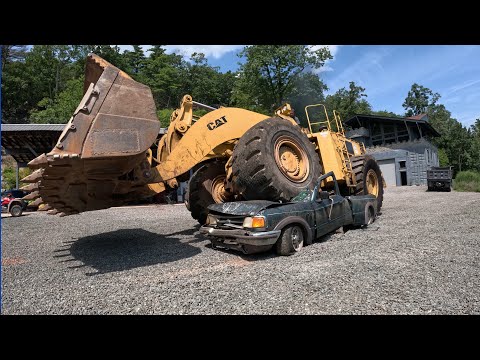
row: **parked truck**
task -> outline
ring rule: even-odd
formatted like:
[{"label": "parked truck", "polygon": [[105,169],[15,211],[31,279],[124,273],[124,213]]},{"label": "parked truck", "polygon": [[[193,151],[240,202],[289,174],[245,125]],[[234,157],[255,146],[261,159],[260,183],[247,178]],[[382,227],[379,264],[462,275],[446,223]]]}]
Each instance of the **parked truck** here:
[{"label": "parked truck", "polygon": [[[384,181],[379,166],[373,157],[366,155],[364,145],[347,139],[339,115],[336,111],[329,115],[323,104],[308,105],[305,109],[309,128],[302,128],[296,122],[289,104],[282,105],[270,116],[239,108],[227,107],[214,108],[195,102],[189,94],[184,96],[178,109],[172,113],[167,133],[157,141],[160,127],[151,90],[97,55],[91,53],[87,59],[84,88],[84,96],[51,152],[39,156],[28,164],[35,172],[21,180],[30,184],[23,188],[32,192],[29,199],[35,199],[35,204],[45,203],[50,213],[62,216],[121,205],[133,199],[148,197],[178,186],[179,182],[187,180],[192,169],[186,196],[186,204],[193,217],[204,225],[210,204],[229,201],[252,200],[288,201],[307,187],[313,188],[320,174],[334,171],[342,195],[372,194],[377,197],[378,211],[382,205]],[[211,111],[201,117],[193,116],[194,105]],[[322,118],[315,117],[311,110],[321,110]],[[326,189],[334,189],[333,180],[325,184]]]},{"label": "parked truck", "polygon": [[450,192],[452,184],[452,169],[451,165],[446,167],[433,167],[427,171],[427,177],[428,191],[446,191]]}]

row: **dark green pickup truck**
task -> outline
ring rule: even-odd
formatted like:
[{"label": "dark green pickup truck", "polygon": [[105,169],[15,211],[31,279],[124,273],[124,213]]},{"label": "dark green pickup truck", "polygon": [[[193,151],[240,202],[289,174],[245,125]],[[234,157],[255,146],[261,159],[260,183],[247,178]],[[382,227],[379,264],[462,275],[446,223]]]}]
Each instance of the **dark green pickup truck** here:
[{"label": "dark green pickup truck", "polygon": [[[242,251],[246,254],[270,250],[274,245],[278,255],[291,255],[301,250],[303,246],[311,244],[314,240],[343,226],[363,226],[372,223],[376,217],[377,201],[374,195],[350,196],[342,197],[333,172],[329,172],[318,179],[313,190],[305,189],[289,202],[285,203],[257,200],[224,203],[209,206],[209,213],[206,224],[200,228],[200,232],[208,236],[214,247],[230,248]],[[333,177],[336,189],[331,193],[321,190],[322,180]]]}]

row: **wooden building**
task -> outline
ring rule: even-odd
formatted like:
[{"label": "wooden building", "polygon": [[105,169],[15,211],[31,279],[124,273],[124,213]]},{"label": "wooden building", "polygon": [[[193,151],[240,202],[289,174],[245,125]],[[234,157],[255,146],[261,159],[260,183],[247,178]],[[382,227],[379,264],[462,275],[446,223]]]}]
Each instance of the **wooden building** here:
[{"label": "wooden building", "polygon": [[355,115],[343,123],[349,128],[346,135],[350,138],[363,143],[368,153],[374,156],[381,167],[387,186],[418,185],[426,185],[427,170],[433,166],[439,166],[438,153],[437,147],[431,143],[431,139],[440,135],[428,122],[426,113],[412,117],[389,117],[370,115]]}]

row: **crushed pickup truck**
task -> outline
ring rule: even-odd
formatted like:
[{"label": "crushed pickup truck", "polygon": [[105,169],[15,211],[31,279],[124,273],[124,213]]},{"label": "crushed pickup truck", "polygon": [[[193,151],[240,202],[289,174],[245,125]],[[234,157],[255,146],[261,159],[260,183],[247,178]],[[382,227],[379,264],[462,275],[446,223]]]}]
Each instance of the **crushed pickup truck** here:
[{"label": "crushed pickup truck", "polygon": [[[291,255],[301,250],[304,245],[312,244],[313,240],[344,226],[364,226],[372,223],[376,219],[377,199],[372,195],[350,196],[342,197],[333,171],[319,177],[313,190],[308,188],[302,191],[289,202],[284,203],[258,200],[231,202],[210,205],[206,224],[200,228],[200,232],[208,236],[213,247],[221,247],[239,250],[247,254],[270,250],[274,245],[278,255]],[[322,182],[331,176],[334,180],[334,190],[330,192],[322,191],[321,186]]]}]

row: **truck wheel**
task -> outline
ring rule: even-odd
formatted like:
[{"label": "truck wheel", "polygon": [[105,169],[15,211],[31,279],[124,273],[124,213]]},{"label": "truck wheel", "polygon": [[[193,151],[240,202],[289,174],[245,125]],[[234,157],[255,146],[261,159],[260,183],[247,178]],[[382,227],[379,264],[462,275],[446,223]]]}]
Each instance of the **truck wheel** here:
[{"label": "truck wheel", "polygon": [[372,156],[367,155],[352,157],[351,159],[352,167],[356,180],[357,184],[354,195],[364,195],[371,194],[377,196],[377,207],[376,211],[379,213],[383,202],[384,186],[382,173],[378,164]]},{"label": "truck wheel", "polygon": [[297,225],[293,225],[285,228],[282,232],[281,236],[278,240],[276,244],[276,254],[284,256],[288,256],[300,251],[302,249],[304,242],[304,237],[302,229]]},{"label": "truck wheel", "polygon": [[193,218],[197,220],[202,226],[206,221],[208,211],[207,207],[212,204],[231,200],[230,199],[223,186],[226,175],[225,170],[225,161],[215,161],[206,164],[199,168],[192,176],[189,181],[185,197],[185,200],[187,207],[190,211]]},{"label": "truck wheel", "polygon": [[9,211],[13,218],[14,217],[18,217],[22,215],[23,210],[21,205],[19,204],[15,204],[10,207]]},{"label": "truck wheel", "polygon": [[232,167],[232,180],[235,190],[247,200],[254,200],[288,201],[306,187],[313,187],[315,182],[322,172],[320,161],[313,144],[299,128],[288,121],[280,118],[269,118],[250,128],[240,139],[233,152]]}]

